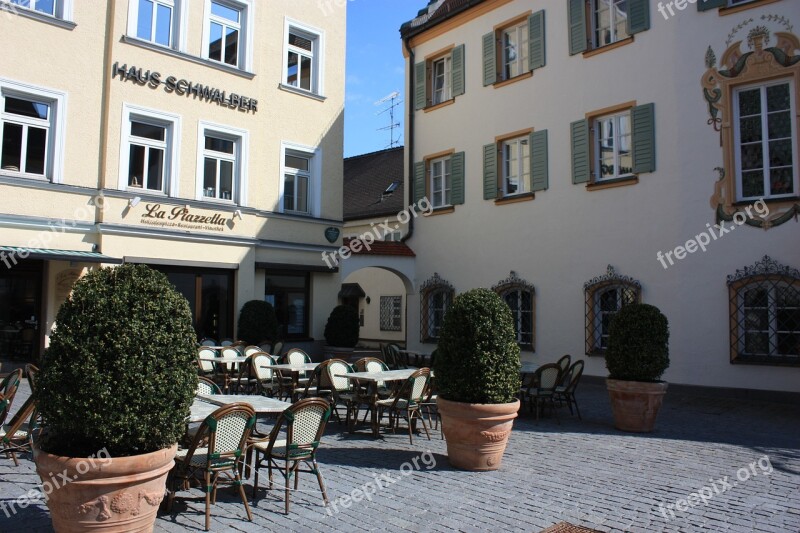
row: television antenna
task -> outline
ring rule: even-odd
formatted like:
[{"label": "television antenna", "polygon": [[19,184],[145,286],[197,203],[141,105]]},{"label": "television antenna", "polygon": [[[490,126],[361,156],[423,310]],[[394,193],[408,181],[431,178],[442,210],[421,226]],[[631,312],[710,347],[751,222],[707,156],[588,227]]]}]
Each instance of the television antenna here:
[{"label": "television antenna", "polygon": [[387,148],[393,148],[399,145],[400,135],[398,134],[395,138],[395,130],[400,128],[400,123],[395,120],[395,110],[402,102],[402,100],[398,100],[400,96],[399,91],[394,91],[378,101],[373,105],[380,106],[388,103],[388,107],[377,113],[378,116],[387,113],[389,114],[390,122],[389,126],[378,128],[378,131],[389,131],[390,135],[390,141]]}]

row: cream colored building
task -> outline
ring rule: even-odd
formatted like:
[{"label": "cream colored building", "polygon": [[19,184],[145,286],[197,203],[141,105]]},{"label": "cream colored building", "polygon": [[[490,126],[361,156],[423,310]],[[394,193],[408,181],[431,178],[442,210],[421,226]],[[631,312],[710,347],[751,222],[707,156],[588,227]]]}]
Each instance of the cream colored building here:
[{"label": "cream colored building", "polygon": [[337,301],[341,275],[321,262],[321,254],[336,249],[341,241],[345,22],[345,9],[323,10],[314,1],[190,0],[39,1],[2,3],[0,35],[7,51],[0,74],[2,157],[0,164],[0,261],[0,357],[35,358],[43,347],[59,306],[73,283],[88,267],[125,262],[144,263],[164,271],[190,301],[199,337],[233,338],[239,307],[250,299],[266,299],[276,305],[286,341],[307,342],[321,338],[327,316]]},{"label": "cream colored building", "polygon": [[524,361],[551,363],[566,353],[586,360],[588,375],[606,376],[603,354],[610,317],[625,303],[640,301],[658,306],[671,321],[671,365],[663,379],[677,384],[800,392],[800,245],[797,219],[800,209],[800,4],[794,0],[722,0],[668,2],[591,0],[491,0],[475,1],[435,0],[401,30],[407,70],[406,171],[409,203],[427,194],[435,209],[433,215],[417,220],[413,236],[407,241],[416,253],[415,296],[409,298],[408,342],[411,348],[429,350],[435,346],[444,312],[455,294],[476,287],[494,288],[511,306]]}]

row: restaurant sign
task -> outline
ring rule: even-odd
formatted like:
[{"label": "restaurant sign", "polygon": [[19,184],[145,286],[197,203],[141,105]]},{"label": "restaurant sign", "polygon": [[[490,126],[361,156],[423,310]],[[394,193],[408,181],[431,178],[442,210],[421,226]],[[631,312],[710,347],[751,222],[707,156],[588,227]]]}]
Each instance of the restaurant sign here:
[{"label": "restaurant sign", "polygon": [[163,77],[161,73],[154,71],[115,62],[112,68],[112,79],[118,77],[123,81],[131,81],[142,86],[148,86],[155,89],[162,85],[165,92],[215,103],[221,106],[239,110],[257,112],[258,100],[216,88],[173,76]]},{"label": "restaurant sign", "polygon": [[165,207],[160,204],[146,204],[146,212],[142,214],[140,222],[147,225],[182,230],[196,230],[224,232],[226,228],[232,228],[233,219],[219,213],[213,213],[213,215],[201,215],[193,213],[188,206]]}]

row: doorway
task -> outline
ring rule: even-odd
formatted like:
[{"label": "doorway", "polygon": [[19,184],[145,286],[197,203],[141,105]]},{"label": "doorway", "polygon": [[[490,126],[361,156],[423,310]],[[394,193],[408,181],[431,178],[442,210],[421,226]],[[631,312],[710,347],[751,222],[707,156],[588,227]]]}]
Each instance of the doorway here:
[{"label": "doorway", "polygon": [[44,262],[31,259],[17,263],[12,269],[0,269],[0,358],[28,362],[37,362],[41,348],[39,319],[42,307],[42,295]]}]

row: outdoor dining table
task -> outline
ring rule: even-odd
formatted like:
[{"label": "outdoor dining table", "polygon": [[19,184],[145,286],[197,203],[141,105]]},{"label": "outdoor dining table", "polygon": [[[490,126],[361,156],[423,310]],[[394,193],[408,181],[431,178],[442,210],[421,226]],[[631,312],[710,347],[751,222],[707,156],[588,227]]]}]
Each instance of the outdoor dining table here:
[{"label": "outdoor dining table", "polygon": [[250,404],[257,414],[277,414],[282,412],[291,405],[291,403],[276,399],[260,395],[197,395],[194,400],[191,406],[188,422],[201,422],[210,414],[220,407],[228,404],[240,402]]},{"label": "outdoor dining table", "polygon": [[[378,399],[378,382],[403,381],[409,378],[417,369],[401,369],[395,370],[372,372],[355,372],[344,374],[336,374],[337,377],[344,377],[358,383],[365,382],[369,383],[370,398],[370,402],[373,407],[371,414],[371,425],[373,436],[379,437],[379,427],[378,412],[376,406]],[[355,426],[351,424],[350,431],[352,432]]]},{"label": "outdoor dining table", "polygon": [[431,352],[426,352],[411,350],[400,350],[399,352],[405,356],[406,362],[411,363],[411,357],[413,357],[413,364],[417,366],[428,364],[430,364],[431,360]]},{"label": "outdoor dining table", "polygon": [[291,373],[292,384],[291,397],[293,398],[298,386],[300,373],[305,372],[313,372],[319,365],[319,363],[297,363],[299,364],[285,363],[287,364],[267,365],[263,365],[261,368],[269,369],[278,371],[278,373],[282,376],[284,371]]},{"label": "outdoor dining table", "polygon": [[532,374],[536,372],[541,365],[534,363],[530,363],[522,362],[520,370],[520,374]]}]

